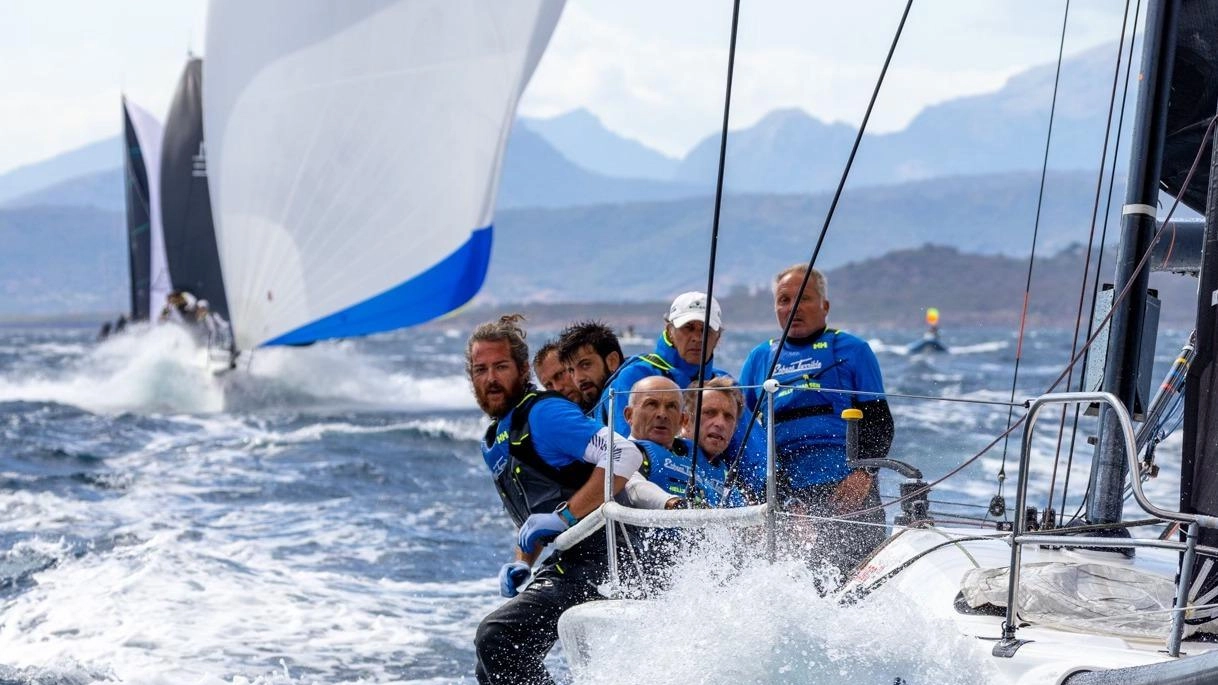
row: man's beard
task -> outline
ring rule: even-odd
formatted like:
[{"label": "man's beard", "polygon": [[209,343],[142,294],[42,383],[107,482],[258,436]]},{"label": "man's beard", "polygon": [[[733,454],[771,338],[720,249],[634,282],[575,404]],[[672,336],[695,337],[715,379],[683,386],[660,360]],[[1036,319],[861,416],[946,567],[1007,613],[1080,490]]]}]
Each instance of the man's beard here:
[{"label": "man's beard", "polygon": [[[511,388],[507,388],[497,383],[492,384],[484,389],[480,387],[475,387],[475,395],[478,406],[489,416],[495,419],[503,418],[523,394],[525,383],[521,377]],[[490,398],[490,391],[500,390],[502,394]]]}]

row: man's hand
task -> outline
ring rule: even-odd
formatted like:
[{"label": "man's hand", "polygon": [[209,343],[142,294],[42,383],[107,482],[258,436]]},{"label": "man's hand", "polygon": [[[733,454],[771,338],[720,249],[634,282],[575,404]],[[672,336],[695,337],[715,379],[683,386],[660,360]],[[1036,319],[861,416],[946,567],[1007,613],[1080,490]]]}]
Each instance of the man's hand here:
[{"label": "man's hand", "polygon": [[869,492],[873,482],[874,476],[866,471],[862,470],[854,470],[839,483],[828,500],[838,515],[857,511]]},{"label": "man's hand", "polygon": [[503,597],[509,598],[517,596],[519,586],[525,582],[531,574],[531,569],[528,563],[518,560],[504,564],[501,568],[499,574],[500,592]]},{"label": "man's hand", "polygon": [[556,512],[531,514],[521,527],[518,533],[518,547],[524,554],[537,554],[543,546],[569,528],[568,523]]}]

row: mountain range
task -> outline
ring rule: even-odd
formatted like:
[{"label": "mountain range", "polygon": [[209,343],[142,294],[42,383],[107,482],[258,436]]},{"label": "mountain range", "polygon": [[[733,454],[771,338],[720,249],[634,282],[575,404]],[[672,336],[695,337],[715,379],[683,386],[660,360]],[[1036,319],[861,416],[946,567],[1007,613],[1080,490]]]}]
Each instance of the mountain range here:
[{"label": "mountain range", "polygon": [[[902,132],[865,136],[856,165],[818,253],[817,265],[830,270],[931,244],[955,246],[962,254],[1049,257],[1085,240],[1091,224],[1106,105],[1105,78],[1110,89],[1115,47],[1094,49],[1064,62],[1045,193],[1037,205],[1054,68],[1042,66],[1011,78],[998,92],[953,100],[926,109]],[[679,161],[610,131],[590,112],[578,110],[549,119],[524,118],[514,127],[505,156],[491,269],[479,302],[640,301],[705,286],[719,135],[710,134]],[[115,137],[0,176],[0,240],[13,247],[0,255],[0,317],[123,310],[127,302],[121,145]],[[819,121],[800,110],[779,110],[730,135],[728,151],[728,191],[722,203],[716,270],[721,287],[756,289],[780,266],[808,260],[820,234],[854,129],[846,125]],[[1100,203],[1098,217],[1115,216],[1116,199]]]}]

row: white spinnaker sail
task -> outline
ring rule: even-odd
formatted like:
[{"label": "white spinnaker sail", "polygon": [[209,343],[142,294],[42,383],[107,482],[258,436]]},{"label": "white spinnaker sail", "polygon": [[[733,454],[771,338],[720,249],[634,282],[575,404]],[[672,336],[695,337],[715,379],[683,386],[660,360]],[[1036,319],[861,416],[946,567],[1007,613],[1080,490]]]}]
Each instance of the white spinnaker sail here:
[{"label": "white spinnaker sail", "polygon": [[563,0],[268,0],[252,3],[235,0],[213,0],[209,10],[203,84],[204,122],[216,232],[233,325],[241,349],[260,344],[297,344],[388,330],[428,320],[465,304],[480,288],[489,258],[492,215],[503,153],[517,103],[561,13]]},{"label": "white spinnaker sail", "polygon": [[160,162],[162,145],[163,125],[157,118],[125,96],[122,102],[127,111],[139,142],[148,179],[150,242],[150,256],[149,307],[150,317],[154,320],[165,305],[172,286],[166,254],[161,213],[160,184]]}]

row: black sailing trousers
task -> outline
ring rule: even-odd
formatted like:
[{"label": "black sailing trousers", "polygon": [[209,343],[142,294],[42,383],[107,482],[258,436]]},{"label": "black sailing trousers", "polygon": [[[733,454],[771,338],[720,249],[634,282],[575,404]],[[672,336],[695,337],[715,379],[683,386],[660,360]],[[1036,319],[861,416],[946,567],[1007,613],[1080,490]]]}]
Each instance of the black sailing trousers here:
[{"label": "black sailing trousers", "polygon": [[[555,563],[547,563],[538,570],[532,582],[517,596],[486,616],[479,625],[475,638],[477,661],[476,673],[478,682],[483,685],[549,685],[555,682],[544,667],[544,659],[558,638],[557,625],[561,614],[569,607],[601,598],[596,586],[605,581],[607,565],[603,540],[599,539],[600,553],[564,555]],[[574,548],[573,552],[592,540],[588,540]]]}]

